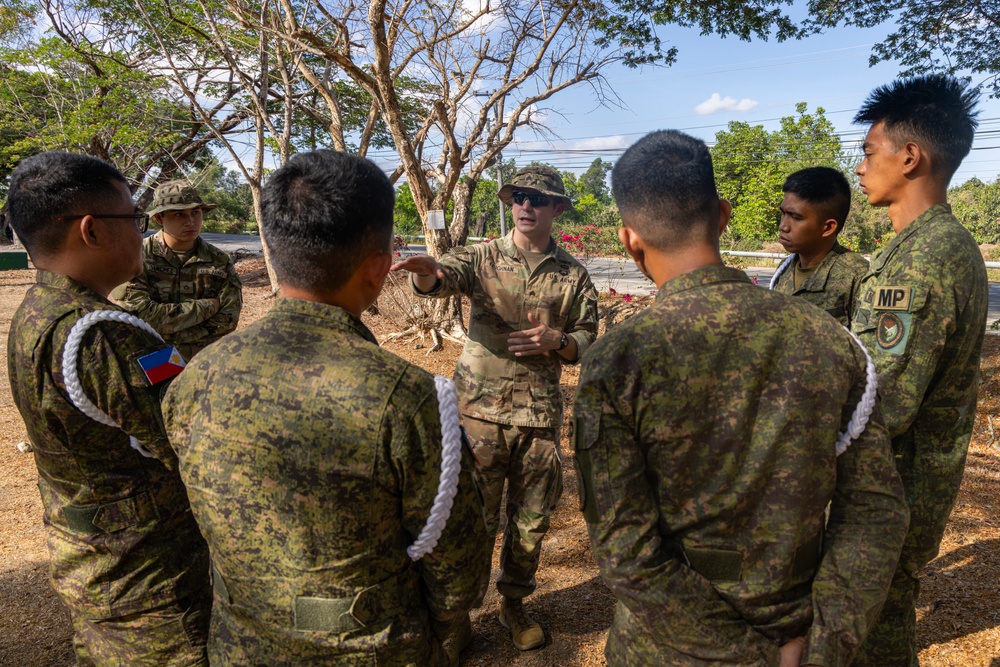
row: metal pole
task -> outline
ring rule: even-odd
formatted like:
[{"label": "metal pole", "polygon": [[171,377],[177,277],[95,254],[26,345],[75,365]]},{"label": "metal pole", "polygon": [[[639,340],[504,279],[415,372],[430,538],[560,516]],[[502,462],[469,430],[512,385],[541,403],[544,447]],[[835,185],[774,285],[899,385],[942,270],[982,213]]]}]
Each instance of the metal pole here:
[{"label": "metal pole", "polygon": [[[499,152],[497,156],[497,171],[498,191],[504,186],[502,169],[503,165],[502,156],[502,152]],[[506,227],[505,206],[502,200],[499,204],[500,221],[501,237],[505,237],[507,232]]]}]

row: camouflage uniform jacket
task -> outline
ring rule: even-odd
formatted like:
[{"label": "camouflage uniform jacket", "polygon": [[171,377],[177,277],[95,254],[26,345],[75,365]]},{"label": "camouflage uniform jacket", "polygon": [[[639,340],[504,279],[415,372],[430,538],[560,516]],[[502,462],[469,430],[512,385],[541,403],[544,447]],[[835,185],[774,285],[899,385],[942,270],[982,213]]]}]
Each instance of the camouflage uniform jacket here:
[{"label": "camouflage uniform jacket", "polygon": [[432,665],[438,660],[427,631],[429,615],[442,619],[471,608],[488,571],[489,546],[480,500],[471,475],[473,458],[463,446],[463,470],[449,521],[434,551],[413,564],[405,552],[424,526],[437,491],[441,461],[441,435],[434,381],[426,372],[379,348],[374,337],[359,319],[336,306],[280,297],[265,317],[195,357],[170,388],[164,401],[164,416],[198,524],[207,539],[225,594],[217,590],[212,617],[239,637],[230,648],[218,645],[226,639],[212,638],[208,652],[214,664],[219,655],[230,656],[219,664]]},{"label": "camouflage uniform jacket", "polygon": [[851,329],[865,342],[876,364],[886,423],[893,440],[896,464],[905,485],[912,522],[900,564],[912,574],[935,557],[962,478],[976,410],[980,371],[980,357],[988,309],[988,284],[982,256],[971,235],[952,214],[948,205],[935,205],[912,222],[872,259],[870,271],[863,280]]},{"label": "camouflage uniform jacket", "polygon": [[[864,433],[839,458],[834,451],[837,434],[845,428],[865,388],[865,354],[847,332],[805,302],[753,286],[742,271],[712,265],[680,276],[662,285],[654,304],[599,339],[583,360],[575,407],[573,448],[581,479],[581,504],[602,576],[619,600],[606,651],[609,665],[698,665],[714,661],[745,665],[775,665],[780,644],[803,634],[808,639],[801,662],[827,666],[848,665],[883,602],[906,527],[907,512],[878,405]],[[829,522],[824,532],[824,509],[832,501]]]},{"label": "camouflage uniform jacket", "polygon": [[853,252],[836,243],[832,249],[798,289],[794,285],[794,266],[798,259],[793,260],[779,278],[774,290],[800,297],[824,310],[846,327],[850,327],[851,316],[859,286],[869,267],[863,256]]},{"label": "camouflage uniform jacket", "polygon": [[[82,413],[70,402],[62,375],[63,349],[73,325],[86,313],[97,310],[120,310],[104,298],[66,276],[39,270],[36,285],[31,287],[13,319],[8,344],[8,370],[14,398],[26,425],[38,470],[51,563],[50,574],[56,590],[74,612],[95,620],[122,617],[165,605],[208,586],[208,550],[194,521],[177,468],[177,461],[164,434],[159,402],[161,387],[150,387],[135,359],[163,347],[162,343],[133,325],[102,322],[90,328],[83,340],[77,369],[86,397],[125,429],[104,426]],[[157,458],[146,458],[130,447],[128,434],[136,436]]]},{"label": "camouflage uniform jacket", "polygon": [[[236,328],[242,307],[241,282],[228,255],[199,237],[191,255],[185,262],[165,245],[161,230],[143,240],[145,273],[113,291],[111,298],[124,308],[146,321],[169,342],[176,345],[187,360],[203,348]],[[210,298],[220,299],[220,309],[216,313]]]},{"label": "camouflage uniform jacket", "polygon": [[503,238],[467,247],[458,247],[439,260],[446,277],[428,293],[413,292],[419,296],[439,298],[461,293],[471,299],[468,337],[454,376],[462,413],[480,420],[517,426],[552,428],[562,425],[562,394],[559,382],[564,359],[554,351],[543,355],[516,357],[508,349],[508,335],[514,331],[532,328],[527,314],[536,313],[540,322],[565,333],[575,340],[580,358],[595,339],[597,331],[597,293],[585,268],[552,240],[548,254],[532,272],[515,245],[512,232]]}]

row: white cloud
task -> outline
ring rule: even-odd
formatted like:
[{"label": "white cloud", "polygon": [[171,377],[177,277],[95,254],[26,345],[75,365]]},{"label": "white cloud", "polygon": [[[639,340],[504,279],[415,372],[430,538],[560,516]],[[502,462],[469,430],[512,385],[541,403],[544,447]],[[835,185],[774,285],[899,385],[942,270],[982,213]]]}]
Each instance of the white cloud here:
[{"label": "white cloud", "polygon": [[758,102],[749,98],[745,98],[738,100],[732,97],[721,97],[719,93],[713,93],[710,98],[694,107],[694,113],[698,115],[708,115],[724,111],[747,111],[751,110],[757,106]]},{"label": "white cloud", "polygon": [[609,136],[601,136],[589,138],[578,142],[572,146],[574,150],[593,150],[598,151],[612,149],[625,149],[629,144],[628,140],[624,137],[620,135],[613,135]]}]

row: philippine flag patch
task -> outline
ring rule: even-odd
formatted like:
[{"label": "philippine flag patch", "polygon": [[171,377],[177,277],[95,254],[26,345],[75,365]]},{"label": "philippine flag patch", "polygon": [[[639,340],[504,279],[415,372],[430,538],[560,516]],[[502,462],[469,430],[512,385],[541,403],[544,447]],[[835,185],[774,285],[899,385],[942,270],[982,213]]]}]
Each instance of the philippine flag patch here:
[{"label": "philippine flag patch", "polygon": [[187,364],[175,346],[170,346],[138,358],[138,362],[151,385],[155,385],[179,374]]}]

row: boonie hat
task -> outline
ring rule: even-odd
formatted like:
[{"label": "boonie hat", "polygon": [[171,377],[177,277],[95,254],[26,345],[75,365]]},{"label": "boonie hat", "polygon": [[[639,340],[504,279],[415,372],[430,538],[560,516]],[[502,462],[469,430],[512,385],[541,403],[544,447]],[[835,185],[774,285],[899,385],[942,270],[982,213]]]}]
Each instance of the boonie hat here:
[{"label": "boonie hat", "polygon": [[520,169],[509,183],[504,185],[498,193],[499,199],[508,206],[512,206],[512,194],[516,191],[523,191],[531,193],[540,193],[554,198],[563,200],[569,210],[573,209],[572,201],[566,195],[562,179],[559,172],[549,166],[533,165]]},{"label": "boonie hat", "polygon": [[186,181],[180,180],[173,180],[162,184],[156,188],[152,202],[146,213],[152,215],[168,210],[183,210],[195,208],[200,208],[208,212],[219,205],[203,203],[199,194],[195,188]]}]

